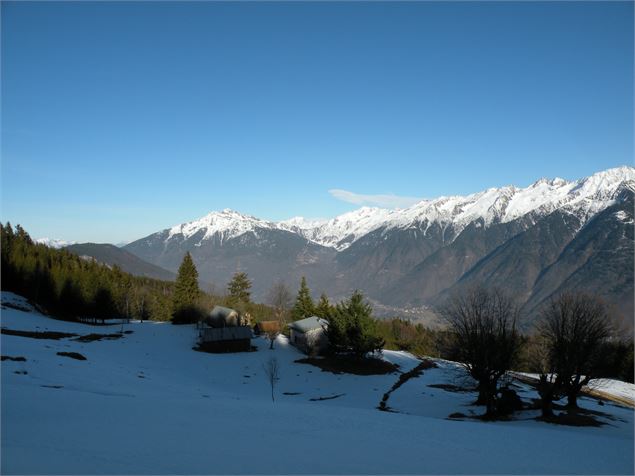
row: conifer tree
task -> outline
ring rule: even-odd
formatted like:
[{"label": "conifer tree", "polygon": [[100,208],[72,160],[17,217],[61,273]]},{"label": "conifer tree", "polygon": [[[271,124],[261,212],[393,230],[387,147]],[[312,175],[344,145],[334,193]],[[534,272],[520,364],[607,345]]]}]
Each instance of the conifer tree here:
[{"label": "conifer tree", "polygon": [[317,316],[324,319],[328,319],[333,314],[334,308],[330,303],[328,297],[325,293],[322,293],[319,301],[315,308],[314,313]]},{"label": "conifer tree", "polygon": [[307,285],[306,279],[303,275],[301,283],[292,312],[292,318],[294,321],[312,316],[316,310],[310,294],[310,291]]},{"label": "conifer tree", "polygon": [[227,286],[230,304],[236,306],[240,304],[248,304],[250,301],[250,291],[252,283],[245,272],[236,272]]},{"label": "conifer tree", "polygon": [[200,292],[198,284],[198,273],[189,252],[187,252],[184,257],[178,271],[172,303],[173,305],[173,317],[172,319],[174,323],[184,323],[196,321],[195,310],[196,302],[200,296]]},{"label": "conifer tree", "polygon": [[358,291],[354,291],[351,298],[338,304],[330,317],[326,332],[332,349],[337,353],[344,353],[351,354],[359,358],[363,358],[369,353],[374,353],[382,349],[385,343],[378,333],[376,322],[372,317],[372,306],[364,301],[363,295]]}]

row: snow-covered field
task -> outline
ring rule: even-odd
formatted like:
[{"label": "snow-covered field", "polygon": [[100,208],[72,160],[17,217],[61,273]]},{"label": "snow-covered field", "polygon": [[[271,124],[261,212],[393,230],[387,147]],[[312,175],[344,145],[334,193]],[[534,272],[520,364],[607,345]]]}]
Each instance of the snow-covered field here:
[{"label": "snow-covered field", "polygon": [[[480,413],[482,408],[469,406],[475,394],[452,392],[428,385],[460,383],[464,376],[455,363],[438,361],[439,368],[429,369],[391,394],[388,404],[398,414],[376,410],[384,393],[398,380],[398,374],[375,376],[335,375],[294,361],[304,356],[280,337],[272,351],[265,340],[254,338],[255,352],[228,354],[208,354],[192,351],[197,333],[193,327],[145,322],[126,325],[127,334],[121,339],[83,343],[70,339],[48,340],[1,334],[2,356],[24,357],[26,361],[2,361],[1,473],[74,474],[298,474],[302,473],[371,474],[633,474],[633,410],[609,403],[601,407],[594,398],[581,398],[580,405],[606,414],[603,427],[566,427],[535,421],[531,412],[523,412],[520,420],[495,423],[446,419],[451,412]],[[2,326],[11,330],[64,332],[81,334],[118,332],[120,326],[96,327],[53,320],[34,312],[2,308]],[[273,355],[282,365],[274,404],[262,365]],[[385,358],[400,365],[402,371],[410,370],[420,362],[407,353],[385,352]],[[87,358],[85,362],[61,356],[57,352],[79,352]],[[522,384],[518,390],[526,402],[536,394]],[[19,302],[19,298],[3,292],[3,298]],[[310,400],[343,394],[336,399]]]}]

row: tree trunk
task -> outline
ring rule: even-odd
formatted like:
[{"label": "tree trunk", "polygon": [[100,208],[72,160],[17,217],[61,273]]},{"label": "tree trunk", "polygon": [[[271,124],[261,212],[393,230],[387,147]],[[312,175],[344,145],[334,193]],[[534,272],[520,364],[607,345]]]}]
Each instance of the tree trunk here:
[{"label": "tree trunk", "polygon": [[538,392],[541,399],[541,407],[542,417],[546,419],[550,419],[554,417],[553,408],[553,403],[554,397],[556,393],[556,387],[554,382],[549,381],[546,375],[541,375],[540,378],[538,388]]},{"label": "tree trunk", "polygon": [[476,405],[487,405],[489,397],[488,396],[488,390],[486,385],[481,383],[479,383],[477,388],[479,393],[477,399],[474,403]]},{"label": "tree trunk", "polygon": [[490,394],[488,397],[486,405],[486,416],[487,416],[491,417],[496,415],[497,414],[496,403],[496,399],[495,395]]},{"label": "tree trunk", "polygon": [[479,383],[478,388],[479,393],[475,405],[486,405],[486,416],[492,416],[496,415],[496,386],[488,382],[482,382],[484,383]]},{"label": "tree trunk", "polygon": [[553,408],[553,404],[551,398],[547,397],[547,398],[543,396],[541,399],[541,405],[542,417],[548,419],[549,419],[554,417]]},{"label": "tree trunk", "polygon": [[579,392],[573,391],[572,391],[567,394],[567,408],[577,409],[578,408],[577,401],[577,393]]}]

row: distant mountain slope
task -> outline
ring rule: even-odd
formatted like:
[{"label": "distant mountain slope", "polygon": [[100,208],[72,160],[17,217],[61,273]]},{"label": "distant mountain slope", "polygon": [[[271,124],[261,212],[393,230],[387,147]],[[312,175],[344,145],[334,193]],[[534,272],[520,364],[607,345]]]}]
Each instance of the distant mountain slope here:
[{"label": "distant mountain slope", "polygon": [[633,213],[634,202],[632,193],[626,193],[623,200],[597,214],[575,237],[563,250],[554,263],[546,268],[533,285],[532,293],[525,306],[528,312],[535,311],[551,293],[579,289],[601,294],[626,318],[624,324],[633,329],[634,283],[633,272],[635,231]]},{"label": "distant mountain slope", "polygon": [[541,304],[553,294],[566,289],[581,289],[599,293],[624,316],[633,320],[633,194],[635,190],[635,168],[619,166],[579,180],[541,179],[525,188],[510,186],[490,189],[466,196],[454,196],[422,201],[406,209],[389,210],[364,207],[329,220],[306,220],[300,217],[281,222],[271,222],[229,210],[213,212],[193,222],[177,225],[126,245],[124,249],[151,263],[176,271],[186,250],[192,254],[201,277],[223,288],[235,271],[246,271],[254,281],[253,298],[262,300],[273,283],[281,278],[294,288],[302,275],[306,276],[315,295],[324,292],[339,300],[358,288],[375,302],[390,308],[410,309],[438,305],[452,293],[478,283],[501,286],[516,296],[530,318],[534,318]]},{"label": "distant mountain slope", "polygon": [[225,230],[217,232],[207,239],[203,229],[189,235],[186,231],[177,233],[167,230],[129,244],[124,249],[135,254],[143,259],[172,270],[177,270],[186,251],[190,252],[198,269],[200,280],[213,284],[216,291],[222,291],[235,272],[239,270],[246,270],[253,282],[252,293],[256,299],[263,300],[274,281],[281,278],[291,285],[300,281],[301,276],[306,275],[318,280],[329,280],[332,276],[332,266],[335,250],[315,244],[296,234],[286,231],[257,226],[251,230],[235,237],[229,236]]},{"label": "distant mountain slope", "polygon": [[97,261],[111,266],[116,265],[124,271],[137,276],[143,276],[157,279],[173,281],[177,276],[172,272],[150,263],[127,251],[110,244],[84,243],[63,247],[67,250],[79,256],[87,256]]}]

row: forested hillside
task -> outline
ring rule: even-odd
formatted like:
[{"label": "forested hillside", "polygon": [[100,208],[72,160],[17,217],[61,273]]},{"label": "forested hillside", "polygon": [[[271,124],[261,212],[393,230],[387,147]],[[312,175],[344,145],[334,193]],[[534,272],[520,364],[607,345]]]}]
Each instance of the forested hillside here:
[{"label": "forested hillside", "polygon": [[2,289],[23,295],[38,305],[46,312],[58,317],[71,320],[87,316],[104,319],[119,317],[139,319],[169,320],[171,311],[171,299],[174,283],[136,276],[124,272],[117,266],[110,267],[91,260],[86,260],[66,250],[59,250],[34,242],[26,231],[18,224],[15,229],[8,223],[0,226],[2,243],[1,257],[2,271]]},{"label": "forested hillside", "polygon": [[[116,265],[105,265],[93,259],[86,259],[64,249],[56,249],[35,242],[19,224],[14,228],[8,222],[5,226],[0,223],[2,250],[2,290],[14,292],[27,298],[47,314],[67,320],[75,320],[85,317],[100,319],[121,318],[167,321],[173,317],[175,282],[136,276],[123,271]],[[209,311],[215,304],[238,307],[242,312],[248,312],[254,321],[274,318],[276,310],[270,306],[249,300],[237,304],[229,292],[222,295],[212,294],[200,290],[196,305],[204,312]]]}]

